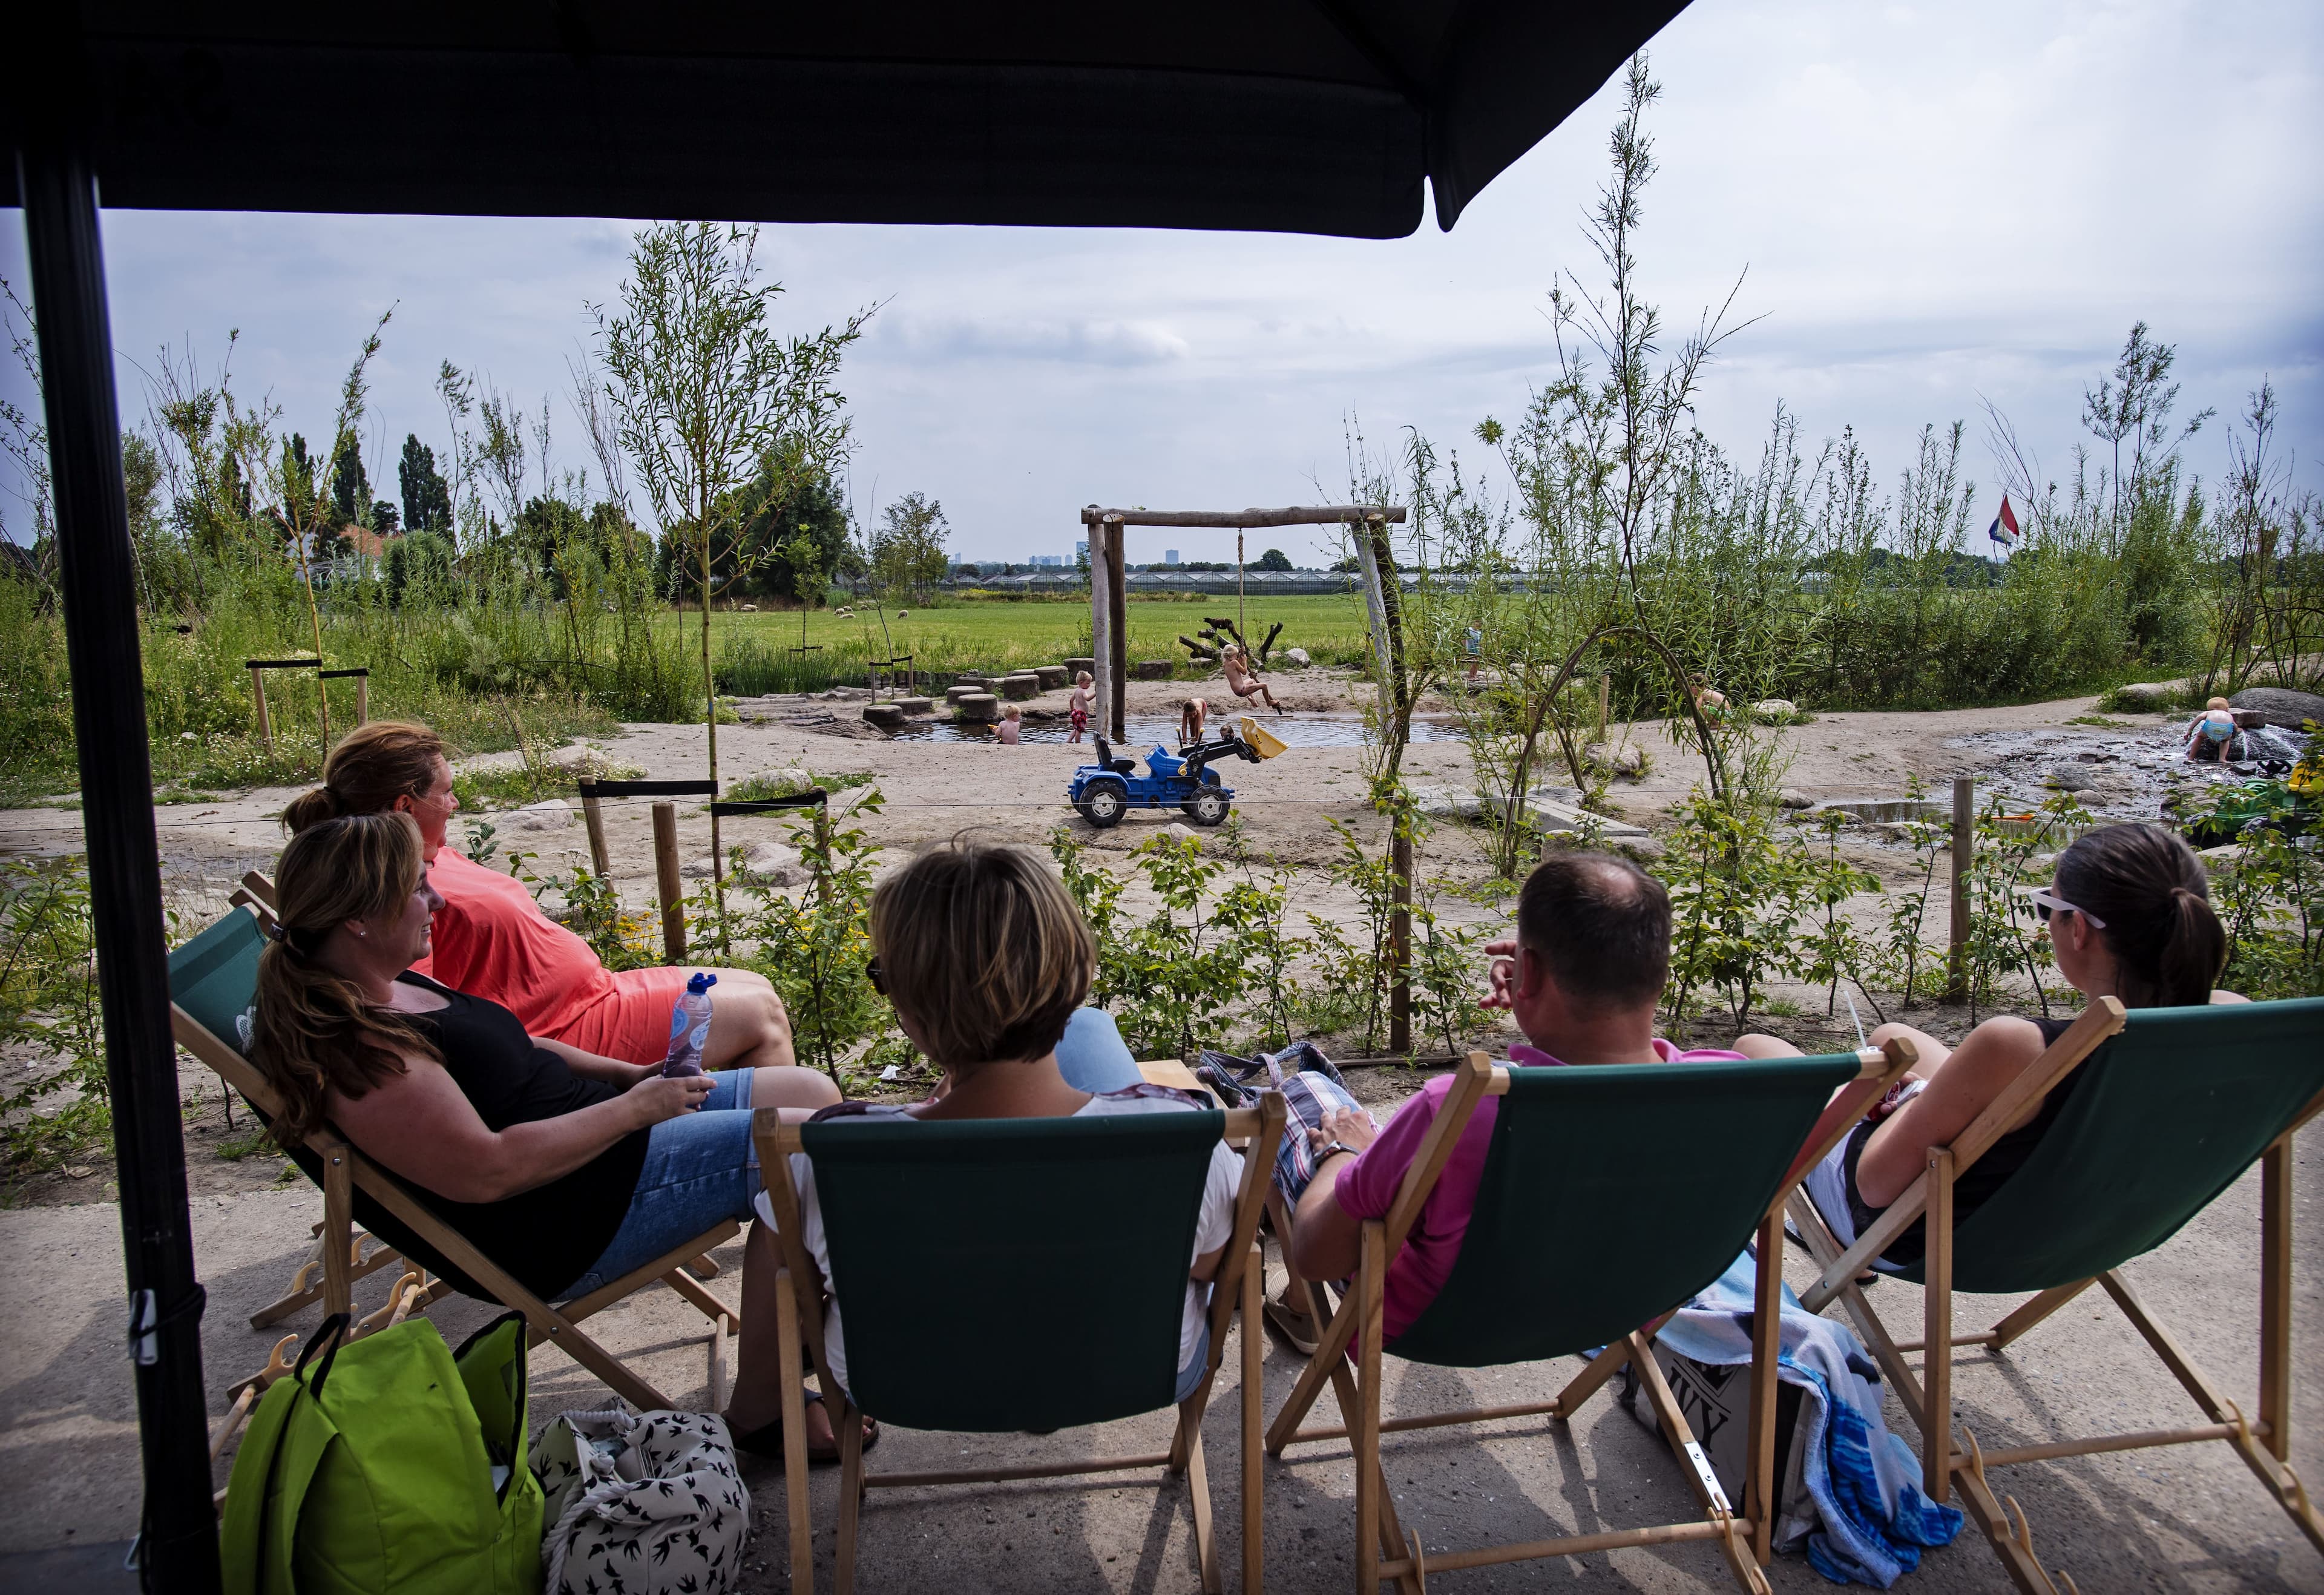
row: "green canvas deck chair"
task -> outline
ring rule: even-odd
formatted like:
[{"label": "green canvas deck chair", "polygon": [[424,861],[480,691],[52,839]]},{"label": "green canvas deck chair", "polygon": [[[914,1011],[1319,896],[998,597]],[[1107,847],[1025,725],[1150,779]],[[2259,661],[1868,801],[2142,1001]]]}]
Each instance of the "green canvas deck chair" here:
[{"label": "green canvas deck chair", "polygon": [[[2292,1134],[2324,1107],[2324,999],[2134,1010],[2101,997],[1949,1147],[1932,1149],[1926,1172],[1846,1251],[1803,1189],[1790,1207],[1824,1273],[1802,1301],[1812,1312],[1840,1300],[1923,1436],[1924,1487],[1932,1500],[1946,1499],[1949,1475],[2020,1590],[2049,1595],[2058,1587],[2037,1562],[2024,1512],[1992,1491],[1987,1469],[2069,1456],[2218,1440],[2230,1443],[2314,1544],[2324,1550],[2324,1525],[2288,1463],[2291,1366]],[[1965,1429],[1957,1452],[1949,1423],[1930,1424],[1929,1415],[1952,1412],[1952,1353],[1971,1346],[1999,1352],[2094,1285],[2102,1287],[2209,1419],[2204,1425],[1983,1450]],[[2147,1310],[2121,1271],[2123,1265],[2163,1244],[2257,1162],[2263,1163],[2261,1338],[2257,1414],[2248,1416],[2219,1390]],[[2080,1066],[2089,1072],[2029,1159],[1968,1218],[1953,1220],[1952,1185],[2014,1121]],[[1925,1258],[1901,1276],[1926,1286],[1922,1339],[1897,1342],[1872,1311],[1857,1277],[1916,1217],[1927,1216]],[[1953,1291],[2037,1295],[1987,1330],[1956,1336],[1951,1326]],[[1924,1353],[1920,1378],[1903,1360],[1914,1350]]]},{"label": "green canvas deck chair", "polygon": [[[533,1346],[549,1341],[640,1409],[669,1408],[673,1403],[579,1329],[578,1323],[660,1278],[712,1321],[708,1345],[713,1406],[722,1404],[727,1341],[739,1331],[740,1315],[686,1273],[683,1265],[741,1232],[732,1221],[589,1295],[554,1308],[530,1291],[433,1212],[423,1197],[326,1127],[288,1151],[325,1195],[325,1212],[318,1236],[323,1282],[318,1294],[329,1313],[352,1312],[353,1280],[383,1263],[379,1253],[362,1258],[356,1251],[359,1222],[401,1258],[438,1277],[424,1295],[433,1300],[441,1286],[524,1314]],[[242,904],[170,954],[174,1037],[271,1121],[280,1111],[279,1099],[243,1052],[264,936],[258,904]],[[373,1319],[381,1328],[415,1303],[393,1300]]]},{"label": "green canvas deck chair", "polygon": [[[1322,1341],[1268,1433],[1268,1449],[1346,1437],[1355,1456],[1357,1590],[1369,1595],[1386,1579],[1416,1593],[1430,1576],[1461,1569],[1653,1544],[1711,1541],[1744,1589],[1766,1595],[1760,1565],[1772,1555],[1772,1483],[1784,1194],[1914,1059],[1908,1044],[1882,1050],[1767,1061],[1526,1068],[1492,1065],[1480,1052],[1462,1065],[1385,1219],[1364,1223],[1358,1275],[1335,1313],[1319,1286],[1308,1287]],[[1380,1461],[1381,1434],[1540,1414],[1566,1420],[1627,1361],[1633,1364],[1704,1514],[1698,1520],[1432,1554],[1399,1526]],[[1749,1404],[1746,1498],[1739,1512],[1724,1494],[1647,1345],[1666,1318],[1728,1268],[1757,1234],[1759,1264]],[[1395,1342],[1383,1344],[1383,1285],[1388,1271],[1474,1111],[1488,1096],[1500,1099],[1475,1208],[1457,1261],[1441,1293]],[[1489,1367],[1586,1354],[1603,1347],[1553,1401],[1381,1420],[1382,1355],[1446,1367]],[[1341,1427],[1299,1429],[1328,1379],[1343,1414]]]},{"label": "green canvas deck chair", "polygon": [[[851,1595],[862,1498],[866,1489],[981,1483],[1150,1470],[1187,1477],[1202,1585],[1212,1595],[1222,1588],[1200,1427],[1232,1315],[1241,1306],[1242,1590],[1261,1590],[1261,1268],[1255,1233],[1285,1120],[1279,1095],[1249,1108],[1071,1120],[918,1122],[872,1119],[783,1126],[776,1110],[760,1111],[756,1131],[786,1264],[778,1295],[783,1367],[810,1355],[842,1452],[835,1590]],[[861,1415],[909,1429],[974,1434],[1051,1431],[1156,1412],[1176,1405],[1178,1423],[1167,1452],[1096,1457],[1079,1463],[866,1474]],[[1192,1396],[1176,1404],[1180,1326],[1199,1209],[1212,1153],[1222,1139],[1244,1144],[1244,1173],[1210,1303],[1208,1366]],[[820,1275],[803,1240],[789,1157],[803,1152],[813,1165],[853,1388],[844,1391],[830,1371],[824,1337]],[[814,1589],[803,1392],[793,1378],[782,1387],[793,1590]]]}]

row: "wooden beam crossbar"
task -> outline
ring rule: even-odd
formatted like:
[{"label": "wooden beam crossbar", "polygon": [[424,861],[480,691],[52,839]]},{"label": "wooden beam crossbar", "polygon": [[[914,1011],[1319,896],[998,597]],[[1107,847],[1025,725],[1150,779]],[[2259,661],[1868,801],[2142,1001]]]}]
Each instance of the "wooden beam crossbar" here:
[{"label": "wooden beam crossbar", "polygon": [[1203,528],[1233,530],[1303,525],[1358,523],[1369,521],[1406,522],[1407,512],[1404,506],[1350,505],[1253,508],[1231,512],[1154,512],[1139,509],[1110,509],[1091,505],[1079,513],[1084,525]]}]

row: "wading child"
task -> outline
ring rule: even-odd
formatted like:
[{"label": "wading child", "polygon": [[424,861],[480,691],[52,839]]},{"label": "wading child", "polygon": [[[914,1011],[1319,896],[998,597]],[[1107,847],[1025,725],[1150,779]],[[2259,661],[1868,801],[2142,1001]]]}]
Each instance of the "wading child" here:
[{"label": "wading child", "polygon": [[1208,708],[1206,700],[1199,696],[1191,696],[1182,703],[1179,739],[1181,749],[1194,747],[1202,742],[1207,719]]},{"label": "wading child", "polygon": [[1004,744],[1016,745],[1021,742],[1021,711],[1019,705],[1012,703],[1005,709],[1003,717],[998,727],[998,741]]},{"label": "wading child", "polygon": [[2209,699],[2205,711],[2190,722],[2183,737],[2185,756],[2191,761],[2218,762],[2226,756],[2236,730],[2236,724],[2231,706],[2226,698],[2215,696]]},{"label": "wading child", "polygon": [[1074,689],[1069,697],[1069,709],[1072,729],[1068,742],[1081,743],[1088,723],[1093,696],[1093,677],[1089,671],[1078,672]]}]

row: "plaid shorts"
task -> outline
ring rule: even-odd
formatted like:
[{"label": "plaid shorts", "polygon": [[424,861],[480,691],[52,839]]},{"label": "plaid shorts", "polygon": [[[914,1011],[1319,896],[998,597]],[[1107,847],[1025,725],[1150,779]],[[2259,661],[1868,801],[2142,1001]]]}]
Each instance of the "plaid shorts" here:
[{"label": "plaid shorts", "polygon": [[1294,1208],[1314,1175],[1316,1160],[1309,1132],[1320,1128],[1329,1112],[1346,1110],[1372,1117],[1349,1093],[1336,1067],[1310,1042],[1299,1042],[1277,1053],[1247,1060],[1207,1050],[1201,1055],[1194,1074],[1231,1106],[1265,1091],[1279,1092],[1286,1108],[1286,1129],[1277,1152],[1273,1177],[1276,1190]]}]

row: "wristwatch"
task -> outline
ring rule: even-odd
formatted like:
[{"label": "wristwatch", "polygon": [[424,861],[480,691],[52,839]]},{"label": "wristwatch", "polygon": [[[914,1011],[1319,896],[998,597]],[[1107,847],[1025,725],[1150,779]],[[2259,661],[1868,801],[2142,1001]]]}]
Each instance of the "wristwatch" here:
[{"label": "wristwatch", "polygon": [[1352,1157],[1360,1157],[1360,1150],[1336,1140],[1320,1149],[1316,1157],[1316,1166],[1319,1169],[1324,1160],[1333,1154],[1343,1154]]}]

